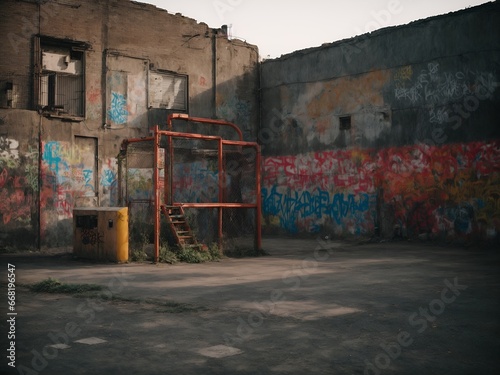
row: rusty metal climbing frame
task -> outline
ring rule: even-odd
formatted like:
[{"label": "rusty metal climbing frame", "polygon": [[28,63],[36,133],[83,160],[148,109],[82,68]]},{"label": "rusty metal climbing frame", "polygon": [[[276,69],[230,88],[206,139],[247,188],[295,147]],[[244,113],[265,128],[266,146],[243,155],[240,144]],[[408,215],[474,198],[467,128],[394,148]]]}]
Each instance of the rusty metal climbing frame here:
[{"label": "rusty metal climbing frame", "polygon": [[[253,235],[253,249],[261,250],[261,174],[260,170],[261,160],[260,148],[257,143],[243,141],[242,131],[234,124],[225,121],[194,117],[183,114],[170,114],[167,120],[167,130],[162,130],[156,125],[150,137],[127,139],[123,140],[120,154],[123,159],[127,158],[128,149],[132,147],[148,150],[152,160],[152,195],[145,199],[129,199],[130,193],[128,185],[129,178],[119,177],[120,184],[126,183],[118,188],[121,203],[129,205],[134,202],[150,202],[154,212],[154,260],[158,263],[162,226],[160,217],[163,213],[170,229],[171,235],[179,246],[188,246],[200,249],[203,247],[197,240],[198,235],[208,226],[214,229],[216,241],[221,249],[225,243],[225,236],[229,237],[234,227],[245,228]],[[227,139],[228,136],[202,134],[185,131],[173,131],[174,124],[197,124],[228,128],[236,133],[238,140]],[[199,217],[203,216],[204,222],[197,231],[192,230],[186,210],[197,212]],[[204,175],[199,179],[189,173],[206,173],[207,165],[211,168],[210,176]],[[189,180],[192,186],[188,186],[179,179]],[[206,168],[201,172],[196,172],[201,164]],[[205,199],[200,198],[201,192],[209,197]],[[138,160],[146,160],[149,158],[141,156]],[[193,194],[187,195],[188,190]]]}]

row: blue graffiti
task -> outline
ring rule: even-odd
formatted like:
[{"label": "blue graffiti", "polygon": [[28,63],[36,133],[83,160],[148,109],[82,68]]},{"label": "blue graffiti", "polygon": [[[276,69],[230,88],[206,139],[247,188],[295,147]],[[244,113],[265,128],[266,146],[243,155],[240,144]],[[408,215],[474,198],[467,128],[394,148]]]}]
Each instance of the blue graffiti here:
[{"label": "blue graffiti", "polygon": [[114,171],[107,169],[105,169],[102,174],[101,181],[101,185],[105,187],[111,187],[116,181],[116,174]]},{"label": "blue graffiti", "polygon": [[111,121],[117,124],[125,124],[127,121],[129,113],[126,108],[127,102],[124,95],[116,92],[112,92],[112,97],[110,105],[110,109],[108,111],[108,115]]},{"label": "blue graffiti", "polygon": [[[312,192],[308,191],[298,192],[289,190],[285,193],[278,192],[276,185],[269,190],[263,187],[262,192],[263,215],[271,215],[279,217],[281,227],[292,233],[296,233],[299,231],[298,224],[301,219],[310,219],[318,221],[326,217],[331,218],[337,225],[342,226],[344,218],[352,218],[359,222],[363,221],[363,213],[369,212],[370,206],[370,196],[367,194],[361,194],[357,195],[351,194],[337,193],[332,197],[328,191],[324,191],[318,188]],[[310,227],[310,231],[319,231],[319,227],[317,223],[313,222]]]},{"label": "blue graffiti", "polygon": [[88,169],[84,169],[86,170],[83,170],[83,175],[85,183],[85,187],[88,188],[92,188],[90,189],[94,190],[94,187],[92,183],[92,177],[93,171]]},{"label": "blue graffiti", "polygon": [[44,147],[43,156],[43,160],[47,165],[50,171],[53,172],[56,177],[59,177],[60,168],[67,169],[70,167],[66,162],[61,156],[61,144],[56,141],[52,141],[45,143]]}]

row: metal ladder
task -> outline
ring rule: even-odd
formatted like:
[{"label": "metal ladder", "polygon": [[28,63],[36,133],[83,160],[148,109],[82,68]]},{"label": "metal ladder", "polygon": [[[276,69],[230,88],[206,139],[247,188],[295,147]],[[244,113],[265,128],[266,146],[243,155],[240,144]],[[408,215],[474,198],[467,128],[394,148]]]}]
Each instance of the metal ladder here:
[{"label": "metal ladder", "polygon": [[161,205],[161,209],[162,213],[166,216],[172,233],[177,244],[184,249],[189,248],[197,250],[203,250],[203,245],[198,243],[186,219],[184,211],[181,206],[177,206]]}]

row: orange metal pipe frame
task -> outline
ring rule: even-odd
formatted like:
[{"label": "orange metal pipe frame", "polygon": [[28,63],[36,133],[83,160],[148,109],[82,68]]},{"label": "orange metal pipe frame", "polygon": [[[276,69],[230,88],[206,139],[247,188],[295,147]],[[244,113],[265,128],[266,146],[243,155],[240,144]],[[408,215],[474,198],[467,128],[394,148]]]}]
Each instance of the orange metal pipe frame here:
[{"label": "orange metal pipe frame", "polygon": [[[155,208],[155,262],[158,262],[159,256],[160,220],[160,198],[158,189],[159,183],[159,152],[161,136],[163,135],[168,137],[169,154],[169,173],[166,172],[164,177],[165,186],[164,195],[164,202],[173,205],[194,208],[218,208],[218,222],[219,246],[222,246],[222,240],[223,232],[222,230],[223,208],[256,208],[256,236],[255,240],[257,249],[261,249],[261,197],[260,191],[261,187],[261,175],[260,171],[261,159],[261,155],[260,146],[254,142],[244,142],[241,130],[234,124],[223,121],[192,117],[182,114],[171,114],[168,118],[169,131],[161,131],[158,126],[155,126],[153,137],[137,138],[124,141],[122,147],[128,143],[139,142],[149,140],[154,140],[155,148],[155,161],[154,176],[155,192],[154,196],[155,200],[154,204]],[[171,182],[171,178],[173,171],[173,145],[172,138],[188,138],[218,141],[218,159],[219,181],[220,186],[218,203],[177,203],[173,202],[173,185]],[[224,186],[223,156],[223,144],[231,145],[253,147],[256,149],[256,204],[232,203],[223,203],[223,193],[222,186]],[[218,136],[213,136],[191,133],[176,132],[172,131],[172,119],[179,119],[202,123],[229,126],[236,130],[240,139],[239,141],[225,140]]]},{"label": "orange metal pipe frame", "polygon": [[[224,199],[224,190],[223,188],[225,184],[224,178],[223,157],[223,143],[221,138],[218,144],[218,180],[219,186],[218,203],[221,204]],[[222,252],[223,240],[223,208],[219,206],[218,211],[218,230],[219,248]]]},{"label": "orange metal pipe frame", "polygon": [[158,264],[159,258],[159,251],[160,243],[159,245],[160,233],[160,200],[158,188],[159,184],[159,159],[160,137],[158,129],[158,126],[155,126],[154,137],[154,171],[153,175],[154,183],[154,208],[155,212],[154,235],[154,243],[155,253],[154,262]]},{"label": "orange metal pipe frame", "polygon": [[190,117],[185,114],[169,114],[167,121],[168,129],[172,131],[172,120],[177,119],[187,121],[203,123],[208,124],[224,126],[228,126],[234,129],[238,134],[240,141],[243,141],[243,135],[241,131],[238,126],[232,123],[220,120],[195,117]]}]

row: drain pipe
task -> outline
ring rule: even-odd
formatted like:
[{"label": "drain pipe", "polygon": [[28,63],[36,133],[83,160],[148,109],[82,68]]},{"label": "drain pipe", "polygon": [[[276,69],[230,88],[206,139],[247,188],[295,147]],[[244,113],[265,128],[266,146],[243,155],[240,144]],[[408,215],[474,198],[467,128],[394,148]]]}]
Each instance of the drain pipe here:
[{"label": "drain pipe", "polygon": [[[41,211],[42,207],[42,201],[41,203],[42,196],[43,180],[42,182],[43,174],[42,170],[43,164],[43,153],[42,130],[43,115],[39,109],[38,138],[38,176],[37,187],[38,191],[37,208],[37,250],[41,252],[42,242],[42,215]],[[36,77],[35,81],[37,82],[36,87],[37,92],[36,95],[37,101],[39,101],[40,89],[40,85],[39,81],[40,77],[39,73],[40,71],[40,67],[37,63],[35,70]],[[38,35],[41,35],[41,2],[38,2]],[[40,38],[35,38],[35,54],[41,54],[40,42]],[[41,57],[36,56],[36,61],[40,61]],[[38,108],[38,103],[34,103]]]},{"label": "drain pipe", "polygon": [[217,118],[217,110],[216,106],[217,98],[217,30],[212,28],[212,95],[212,118],[215,119]]}]

